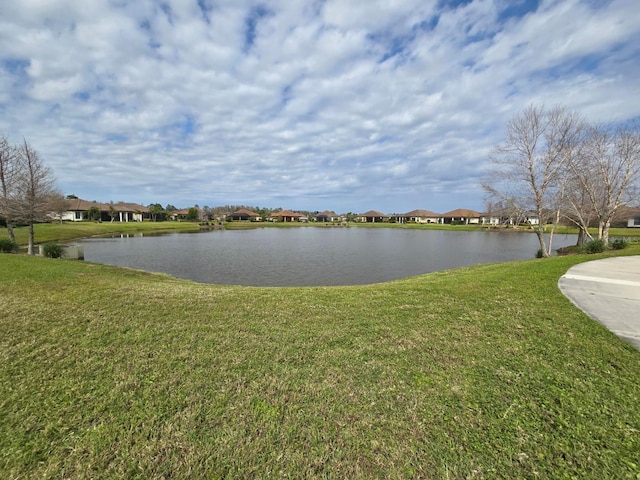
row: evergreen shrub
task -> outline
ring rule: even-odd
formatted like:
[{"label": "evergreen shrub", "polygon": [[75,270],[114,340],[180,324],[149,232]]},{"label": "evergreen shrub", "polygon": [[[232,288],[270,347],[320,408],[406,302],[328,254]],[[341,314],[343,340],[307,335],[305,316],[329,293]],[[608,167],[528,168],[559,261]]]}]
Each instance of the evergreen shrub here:
[{"label": "evergreen shrub", "polygon": [[625,239],[621,238],[616,238],[612,243],[611,245],[612,249],[616,250],[620,250],[624,249],[628,246],[628,242]]},{"label": "evergreen shrub", "polygon": [[605,249],[605,244],[603,240],[599,239],[598,240],[594,240],[586,244],[585,249],[588,254],[602,253]]},{"label": "evergreen shrub", "polygon": [[17,246],[12,240],[8,239],[0,239],[0,252],[5,253],[13,253],[17,250]]},{"label": "evergreen shrub", "polygon": [[45,257],[54,258],[61,258],[64,252],[64,247],[58,244],[54,243],[46,243],[43,248],[43,253]]}]

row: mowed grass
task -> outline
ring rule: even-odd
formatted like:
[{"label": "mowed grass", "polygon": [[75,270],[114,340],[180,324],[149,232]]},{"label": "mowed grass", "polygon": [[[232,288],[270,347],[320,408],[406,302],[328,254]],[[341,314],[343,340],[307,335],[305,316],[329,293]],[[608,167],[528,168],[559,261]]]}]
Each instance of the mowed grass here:
[{"label": "mowed grass", "polygon": [[[368,286],[317,288],[259,288],[204,285],[155,274],[82,262],[0,254],[0,478],[598,478],[638,478],[640,474],[640,353],[579,311],[558,291],[557,280],[571,265],[603,256],[576,256],[471,267]],[[621,253],[640,254],[637,244]]]},{"label": "mowed grass", "polygon": [[[64,242],[86,237],[141,233],[146,234],[182,232],[195,232],[201,230],[198,222],[176,221],[154,222],[147,221],[143,222],[71,222],[35,224],[35,241],[37,245],[49,242]],[[398,223],[358,223],[350,222],[346,226],[362,228],[390,228],[432,230],[474,231],[497,231],[525,233],[533,234],[531,229],[521,226],[517,228],[500,228],[478,225],[461,225]],[[253,222],[238,221],[224,223],[224,229],[271,228],[322,227],[335,226],[331,223],[271,222]],[[613,228],[609,230],[611,237],[635,238],[640,237],[640,228]],[[16,239],[19,245],[25,247],[28,241],[28,229],[24,227],[15,228]],[[577,229],[569,227],[558,227],[557,233],[564,234],[577,234]],[[9,238],[6,228],[0,228],[0,238]],[[597,229],[592,229],[591,233],[597,236]]]},{"label": "mowed grass", "polygon": [[[34,236],[36,244],[42,244],[48,242],[61,242],[93,236],[140,233],[155,233],[189,231],[199,231],[198,223],[190,222],[74,222],[57,223],[34,224]],[[15,228],[16,241],[20,245],[26,245],[28,241],[28,229],[24,227]],[[6,228],[0,228],[0,238],[9,238]]]}]

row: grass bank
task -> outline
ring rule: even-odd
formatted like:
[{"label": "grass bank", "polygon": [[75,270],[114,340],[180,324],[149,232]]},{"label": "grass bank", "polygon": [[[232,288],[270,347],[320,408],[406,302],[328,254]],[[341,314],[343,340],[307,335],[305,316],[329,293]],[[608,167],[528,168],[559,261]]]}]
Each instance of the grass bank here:
[{"label": "grass bank", "polygon": [[[199,224],[192,222],[130,222],[126,223],[116,222],[66,222],[39,224],[35,225],[35,240],[37,244],[71,241],[75,239],[96,236],[136,233],[153,233],[192,232],[200,230]],[[411,224],[375,223],[351,223],[347,226],[361,228],[390,228],[432,230],[476,231],[504,231],[486,226],[472,225]],[[223,227],[227,229],[268,228],[325,227],[333,227],[333,224],[288,222],[226,222]],[[610,231],[610,237],[640,238],[640,229],[628,228],[615,228]],[[24,226],[15,229],[18,245],[26,245],[28,232]],[[559,227],[557,233],[577,233],[577,229],[568,227]],[[517,229],[503,229],[508,232],[533,233],[528,228],[521,227]],[[0,228],[0,238],[8,238],[7,232],[5,228]],[[598,234],[595,230],[591,234]]]},{"label": "grass bank", "polygon": [[[0,478],[637,478],[640,474],[640,354],[577,309],[557,290],[557,279],[574,263],[603,256],[576,256],[462,268],[378,285],[322,288],[258,288],[203,285],[166,276],[88,263],[4,254],[0,262]],[[622,253],[640,254],[637,244]]]},{"label": "grass bank", "polygon": [[[318,223],[312,222],[308,223],[292,222],[229,222],[225,224],[225,228],[230,229],[259,228],[263,227],[268,228],[324,227],[350,227],[376,229],[381,228],[390,228],[420,230],[474,231],[534,234],[534,231],[530,228],[525,226],[513,227],[497,227],[493,226],[472,224],[466,225],[432,224],[402,223],[370,223],[350,222],[346,224]],[[628,238],[640,238],[640,228],[611,228],[609,233],[611,238],[617,237]],[[578,228],[565,226],[560,226],[555,229],[555,234],[578,234]],[[597,239],[597,229],[590,229],[590,233]]]},{"label": "grass bank", "polygon": [[[35,243],[40,244],[50,242],[61,242],[96,236],[140,232],[155,233],[182,231],[199,231],[199,224],[191,222],[99,222],[66,222],[62,223],[46,223],[34,225],[35,236]],[[26,245],[28,240],[28,231],[26,227],[19,227],[15,229],[16,240],[19,245]],[[7,228],[0,228],[0,238],[8,238]]]}]

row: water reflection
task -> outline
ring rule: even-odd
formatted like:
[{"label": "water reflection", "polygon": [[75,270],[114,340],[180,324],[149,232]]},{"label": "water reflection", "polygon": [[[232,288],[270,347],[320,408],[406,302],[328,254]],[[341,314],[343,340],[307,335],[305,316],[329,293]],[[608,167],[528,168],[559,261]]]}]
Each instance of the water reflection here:
[{"label": "water reflection", "polygon": [[[164,273],[205,283],[257,286],[307,286],[369,284],[463,266],[532,258],[539,247],[535,235],[528,233],[513,233],[425,230],[305,227],[301,228],[262,228],[247,230],[218,230],[195,233],[175,233],[164,235],[125,234],[116,238],[89,239],[84,241],[85,260]],[[575,244],[575,235],[555,235],[554,248]]]}]

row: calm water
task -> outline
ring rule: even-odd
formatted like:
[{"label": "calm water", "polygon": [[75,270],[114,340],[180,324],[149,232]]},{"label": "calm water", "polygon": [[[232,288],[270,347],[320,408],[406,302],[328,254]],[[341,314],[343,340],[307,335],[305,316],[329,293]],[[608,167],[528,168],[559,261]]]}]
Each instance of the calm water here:
[{"label": "calm water", "polygon": [[[247,230],[228,230],[173,234],[158,236],[139,236],[83,240],[85,260],[163,273],[204,283],[256,286],[309,286],[366,284],[387,281],[461,266],[533,258],[539,247],[535,234],[493,233],[455,231],[351,228],[307,227],[303,228],[262,228]],[[575,235],[555,235],[554,248],[575,244]]]}]

